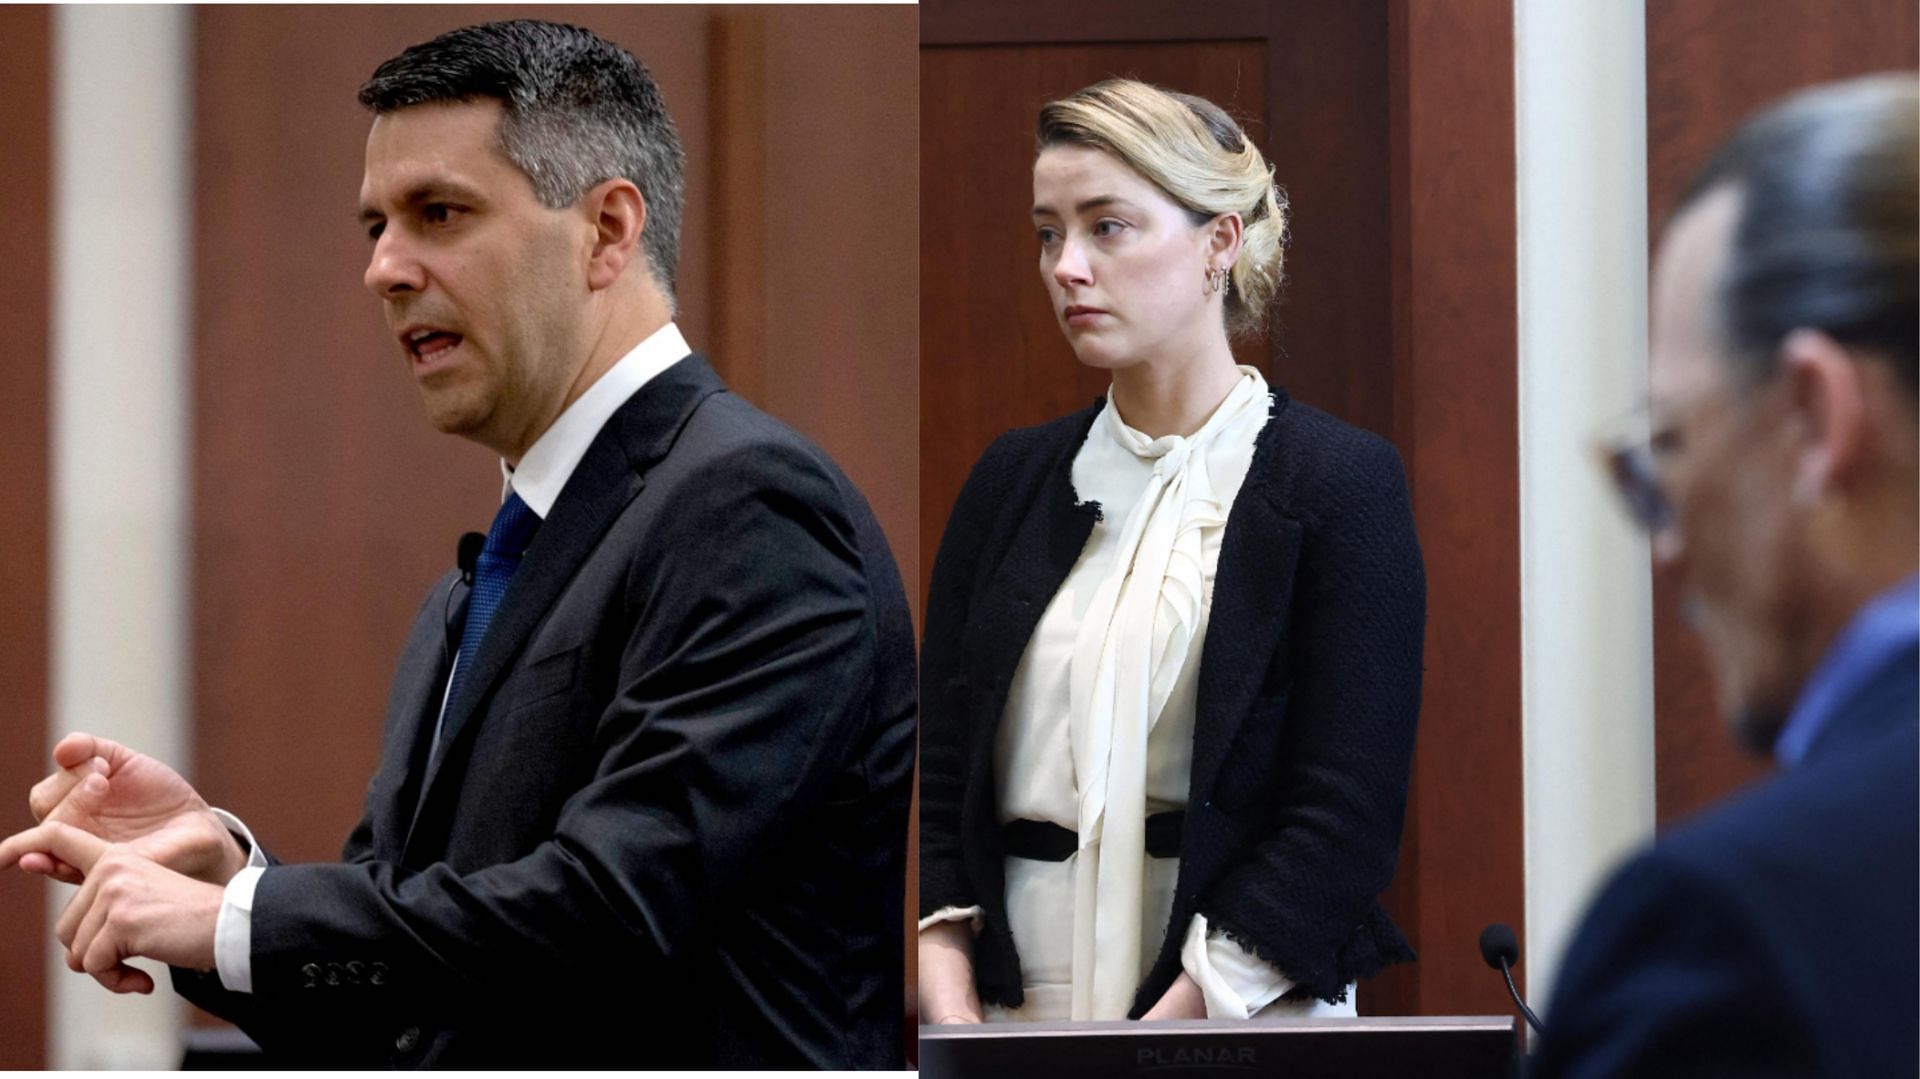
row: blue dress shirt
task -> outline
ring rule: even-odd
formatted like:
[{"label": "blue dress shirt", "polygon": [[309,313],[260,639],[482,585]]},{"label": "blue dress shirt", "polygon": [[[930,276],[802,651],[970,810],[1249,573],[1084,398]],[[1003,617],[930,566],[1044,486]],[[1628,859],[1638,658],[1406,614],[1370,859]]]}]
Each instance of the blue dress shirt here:
[{"label": "blue dress shirt", "polygon": [[1920,639],[1920,573],[1871,599],[1848,623],[1806,683],[1775,744],[1774,755],[1783,768],[1799,764],[1831,718],[1892,658],[1914,647]]}]

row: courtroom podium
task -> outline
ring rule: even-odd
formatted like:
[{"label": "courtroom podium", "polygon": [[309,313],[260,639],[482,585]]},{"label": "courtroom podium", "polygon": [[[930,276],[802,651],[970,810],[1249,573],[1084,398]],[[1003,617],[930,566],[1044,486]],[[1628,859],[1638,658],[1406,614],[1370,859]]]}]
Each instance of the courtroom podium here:
[{"label": "courtroom podium", "polygon": [[926,1079],[1067,1079],[1136,1076],[1170,1079],[1272,1075],[1295,1079],[1513,1079],[1522,1042],[1518,1019],[1511,1016],[1379,1017],[1251,1020],[1242,1023],[1187,1020],[1157,1022],[1011,1023],[919,1027],[919,1069]]}]

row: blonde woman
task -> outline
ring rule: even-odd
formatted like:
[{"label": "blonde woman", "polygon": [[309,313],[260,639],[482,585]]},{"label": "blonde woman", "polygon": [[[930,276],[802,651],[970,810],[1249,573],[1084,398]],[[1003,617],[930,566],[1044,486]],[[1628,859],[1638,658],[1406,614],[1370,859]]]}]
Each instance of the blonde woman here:
[{"label": "blonde woman", "polygon": [[1389,444],[1297,402],[1233,359],[1229,334],[1256,327],[1280,280],[1287,207],[1261,154],[1222,110],[1203,99],[1116,79],[1045,106],[1039,118],[1033,216],[1042,281],[1079,362],[1111,372],[1111,392],[1093,408],[999,438],[977,463],[950,516],[933,571],[923,652],[921,1014],[928,1023],[1353,1014],[1353,983],[1413,953],[1376,902],[1396,863],[1419,696],[1425,584],[1400,461]]}]

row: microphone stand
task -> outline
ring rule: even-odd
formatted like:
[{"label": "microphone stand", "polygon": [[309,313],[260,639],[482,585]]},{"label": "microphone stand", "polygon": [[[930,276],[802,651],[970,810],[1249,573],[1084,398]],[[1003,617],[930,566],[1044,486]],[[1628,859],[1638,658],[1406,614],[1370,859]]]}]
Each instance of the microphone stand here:
[{"label": "microphone stand", "polygon": [[1543,1032],[1543,1024],[1539,1018],[1520,996],[1512,976],[1510,963],[1502,956],[1499,965],[1512,998],[1533,1030],[1537,1033]]}]

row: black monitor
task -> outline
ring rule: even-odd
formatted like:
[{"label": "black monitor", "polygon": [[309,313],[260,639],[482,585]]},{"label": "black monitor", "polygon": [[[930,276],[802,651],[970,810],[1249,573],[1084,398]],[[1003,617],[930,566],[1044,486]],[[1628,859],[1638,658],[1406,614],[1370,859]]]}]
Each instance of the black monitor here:
[{"label": "black monitor", "polygon": [[1423,1079],[1510,1079],[1515,1073],[1519,1041],[1518,1020],[1511,1016],[1387,1017],[1251,1020],[1243,1022],[1192,1020],[1156,1022],[1004,1023],[919,1027],[920,1074],[931,1079],[1075,1079],[1079,1077],[1165,1079],[1278,1075],[1293,1079],[1382,1079],[1417,1076]]}]

